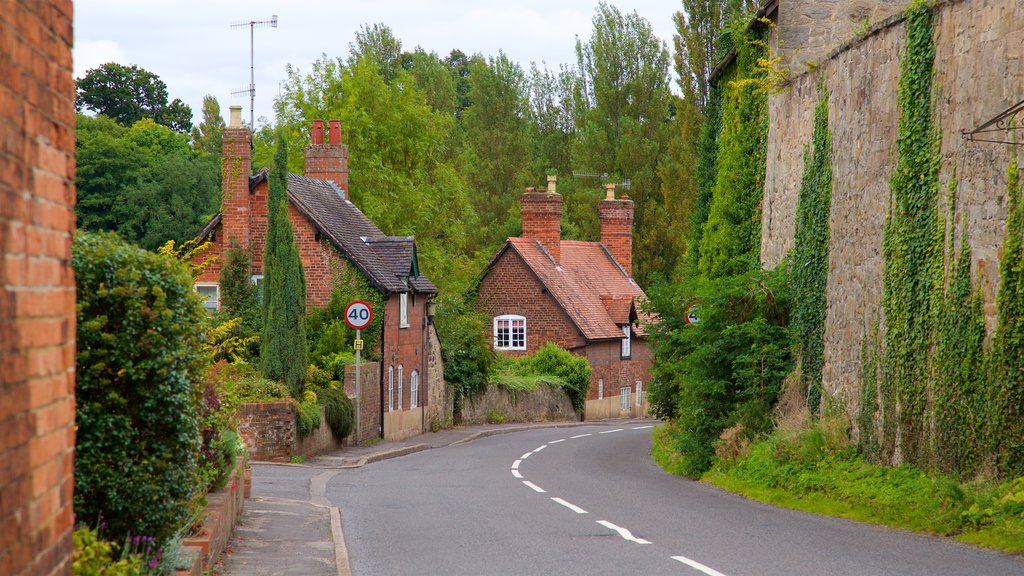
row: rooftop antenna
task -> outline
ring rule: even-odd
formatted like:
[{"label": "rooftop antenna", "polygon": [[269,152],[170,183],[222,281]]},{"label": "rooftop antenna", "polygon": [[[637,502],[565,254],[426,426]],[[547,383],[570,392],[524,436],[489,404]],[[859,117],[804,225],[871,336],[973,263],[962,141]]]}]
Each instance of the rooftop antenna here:
[{"label": "rooftop antenna", "polygon": [[255,94],[254,71],[254,29],[257,27],[266,27],[277,28],[278,24],[278,15],[273,15],[270,19],[254,20],[232,24],[230,28],[235,29],[249,27],[250,31],[250,83],[248,89],[233,91],[232,96],[249,93],[250,97],[250,129],[254,131],[254,106]]},{"label": "rooftop antenna", "polygon": [[[594,173],[578,171],[573,171],[573,176],[578,178],[591,179],[597,179],[603,182],[608,182],[609,174],[607,173]],[[629,178],[625,178],[621,181],[615,183],[617,187],[627,190],[631,189],[631,181]]]}]

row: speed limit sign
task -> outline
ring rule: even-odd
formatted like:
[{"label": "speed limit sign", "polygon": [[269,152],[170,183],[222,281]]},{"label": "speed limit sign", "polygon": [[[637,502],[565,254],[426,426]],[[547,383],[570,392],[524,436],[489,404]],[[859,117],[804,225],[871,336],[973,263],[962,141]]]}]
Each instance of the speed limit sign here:
[{"label": "speed limit sign", "polygon": [[369,304],[363,301],[353,301],[345,308],[345,322],[352,328],[358,330],[368,327],[372,319],[372,310]]}]

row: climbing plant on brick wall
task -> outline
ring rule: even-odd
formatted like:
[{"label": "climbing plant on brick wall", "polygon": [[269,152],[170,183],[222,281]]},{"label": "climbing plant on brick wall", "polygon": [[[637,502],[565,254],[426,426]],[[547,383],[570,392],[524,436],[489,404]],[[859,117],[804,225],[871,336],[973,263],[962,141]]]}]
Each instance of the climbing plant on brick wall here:
[{"label": "climbing plant on brick wall", "polygon": [[804,170],[798,200],[794,246],[791,257],[794,298],[792,324],[798,338],[803,378],[807,389],[807,401],[812,413],[817,413],[821,400],[823,348],[826,307],[826,285],[828,268],[829,221],[832,189],[831,136],[828,126],[828,93],[823,84],[818,89],[819,101],[815,108],[812,145],[804,151]]}]

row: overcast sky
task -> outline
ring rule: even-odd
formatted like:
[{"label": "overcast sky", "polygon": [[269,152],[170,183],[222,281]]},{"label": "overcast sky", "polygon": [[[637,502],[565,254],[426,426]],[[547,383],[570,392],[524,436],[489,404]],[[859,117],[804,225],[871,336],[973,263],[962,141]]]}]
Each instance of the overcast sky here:
[{"label": "overcast sky", "polygon": [[[110,61],[143,67],[164,79],[171,98],[182,98],[199,118],[203,95],[214,94],[226,115],[229,104],[243,105],[243,117],[249,118],[248,94],[232,96],[231,92],[246,89],[249,82],[249,28],[231,29],[231,25],[278,16],[279,26],[255,29],[255,51],[256,117],[272,118],[272,104],[287,63],[307,72],[320,55],[345,56],[360,24],[382,23],[390,27],[407,51],[419,46],[444,57],[454,48],[469,54],[496,55],[500,49],[528,70],[530,62],[546,63],[549,68],[574,61],[575,38],[589,39],[597,0],[444,0],[294,0],[273,2],[262,0],[239,1],[233,0],[77,0],[75,4],[74,70],[76,79],[90,69]],[[680,0],[633,0],[615,3],[624,13],[635,10],[650,22],[654,32],[671,47],[672,14],[681,8]]]}]

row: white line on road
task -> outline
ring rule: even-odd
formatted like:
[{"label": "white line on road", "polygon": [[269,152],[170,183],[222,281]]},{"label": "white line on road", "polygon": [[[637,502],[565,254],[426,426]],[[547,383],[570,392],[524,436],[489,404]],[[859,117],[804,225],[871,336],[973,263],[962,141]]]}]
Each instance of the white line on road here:
[{"label": "white line on road", "polygon": [[632,429],[635,430],[639,430],[653,428],[653,425],[648,425],[646,426],[633,427]]},{"label": "white line on road", "polygon": [[582,434],[570,437],[572,438],[570,439],[575,439],[585,437],[593,435],[590,433],[586,433],[588,434]]},{"label": "white line on road", "polygon": [[536,453],[541,451],[547,447],[547,445],[542,445],[534,450],[533,452]]},{"label": "white line on road", "polygon": [[539,493],[545,493],[546,491],[538,486],[529,481],[525,480],[523,480],[523,484],[524,484],[535,491]]},{"label": "white line on road", "polygon": [[673,556],[671,558],[685,564],[710,576],[725,576],[725,575],[715,570],[697,562],[683,556]]},{"label": "white line on road", "polygon": [[518,469],[519,466],[522,460],[516,460],[512,463],[511,468],[514,469]]},{"label": "white line on road", "polygon": [[624,430],[620,428],[620,429],[609,430],[600,432],[600,434],[605,434],[617,432],[622,431]]},{"label": "white line on road", "polygon": [[563,442],[567,439],[562,438],[564,439],[561,439],[549,442],[549,444],[554,444],[562,442]]},{"label": "white line on road", "polygon": [[520,479],[523,477],[519,471],[515,469],[512,469],[511,471],[513,476],[516,478]]},{"label": "white line on road", "polygon": [[527,452],[520,457],[521,460],[524,460],[528,458],[532,453],[533,452]]},{"label": "white line on road", "polygon": [[617,532],[623,539],[640,544],[651,544],[650,541],[643,539],[634,537],[630,531],[607,521],[602,520],[596,522],[599,524]]},{"label": "white line on road", "polygon": [[587,511],[560,498],[552,497],[551,499],[557,503],[579,514],[587,514]]}]

